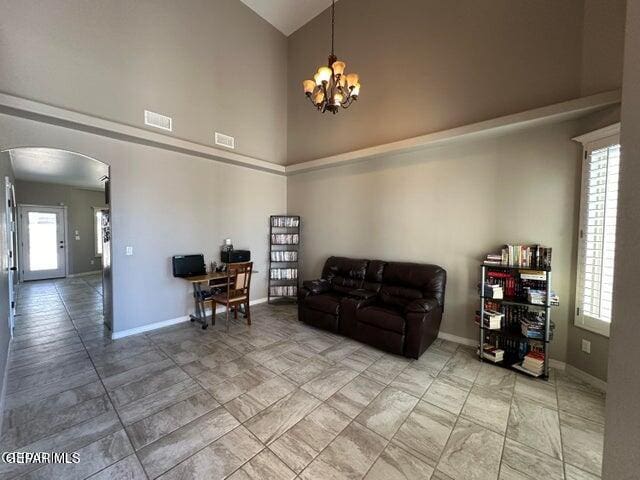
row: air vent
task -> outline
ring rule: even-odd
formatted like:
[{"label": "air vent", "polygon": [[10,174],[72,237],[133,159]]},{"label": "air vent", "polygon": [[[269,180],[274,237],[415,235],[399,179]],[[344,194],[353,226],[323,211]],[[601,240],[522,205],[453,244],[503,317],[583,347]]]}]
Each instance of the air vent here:
[{"label": "air vent", "polygon": [[236,148],[235,147],[235,141],[234,137],[217,132],[215,132],[215,144],[221,146],[232,149]]},{"label": "air vent", "polygon": [[153,112],[145,110],[144,113],[144,121],[146,125],[165,130],[172,131],[172,118]]}]

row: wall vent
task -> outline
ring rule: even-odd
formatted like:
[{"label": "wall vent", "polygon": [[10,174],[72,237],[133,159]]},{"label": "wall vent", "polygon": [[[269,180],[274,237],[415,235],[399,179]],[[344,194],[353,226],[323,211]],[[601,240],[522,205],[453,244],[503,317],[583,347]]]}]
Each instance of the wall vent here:
[{"label": "wall vent", "polygon": [[145,110],[144,113],[144,124],[150,126],[168,131],[172,131],[172,118],[167,116],[162,115],[151,111]]},{"label": "wall vent", "polygon": [[235,147],[235,141],[234,137],[217,132],[215,132],[215,144],[221,146],[232,149],[236,148]]}]

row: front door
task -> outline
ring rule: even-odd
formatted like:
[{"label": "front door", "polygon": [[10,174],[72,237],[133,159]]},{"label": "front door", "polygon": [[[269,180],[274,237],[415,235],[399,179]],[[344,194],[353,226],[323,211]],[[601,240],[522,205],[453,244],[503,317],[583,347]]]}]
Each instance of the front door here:
[{"label": "front door", "polygon": [[23,281],[47,279],[65,277],[67,272],[66,265],[66,246],[65,242],[66,224],[66,208],[59,207],[20,205],[20,218],[21,226],[20,233],[21,257],[21,277]]}]

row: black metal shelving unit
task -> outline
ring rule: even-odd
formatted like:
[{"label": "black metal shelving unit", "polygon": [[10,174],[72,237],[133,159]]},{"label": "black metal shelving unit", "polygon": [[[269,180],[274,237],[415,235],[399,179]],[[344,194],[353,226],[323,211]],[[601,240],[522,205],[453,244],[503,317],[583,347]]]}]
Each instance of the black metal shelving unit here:
[{"label": "black metal shelving unit", "polygon": [[301,234],[301,221],[299,216],[291,215],[271,215],[270,220],[270,249],[268,303],[273,303],[277,301],[296,301],[299,284],[299,270]]},{"label": "black metal shelving unit", "polygon": [[[551,308],[556,305],[551,305],[552,279],[551,267],[542,268],[505,265],[497,265],[482,263],[481,268],[479,338],[480,342],[478,352],[480,361],[487,361],[495,365],[518,371],[524,374],[528,373],[513,366],[521,361],[530,342],[535,342],[543,345],[544,360],[543,373],[539,378],[548,379],[549,369],[548,347],[552,339],[551,322]],[[501,299],[486,297],[484,287],[487,282],[487,270],[500,270],[512,273],[531,271],[545,271],[546,296],[544,304],[531,303],[524,297],[505,297]],[[500,311],[504,313],[503,305],[521,306],[527,309],[544,309],[545,317],[544,338],[532,338],[525,336],[519,328],[503,325],[499,330],[485,328],[483,319],[487,300],[500,305]],[[504,359],[499,362],[494,362],[483,357],[483,346],[492,336],[503,343],[510,341],[521,346],[520,352],[505,349]]]}]

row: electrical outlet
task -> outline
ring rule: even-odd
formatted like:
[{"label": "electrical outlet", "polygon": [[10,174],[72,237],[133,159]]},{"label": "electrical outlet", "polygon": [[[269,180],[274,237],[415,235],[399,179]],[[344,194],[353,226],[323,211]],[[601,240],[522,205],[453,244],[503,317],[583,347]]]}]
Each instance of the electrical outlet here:
[{"label": "electrical outlet", "polygon": [[591,342],[587,340],[583,339],[582,340],[582,351],[588,354],[592,353],[591,352]]}]

